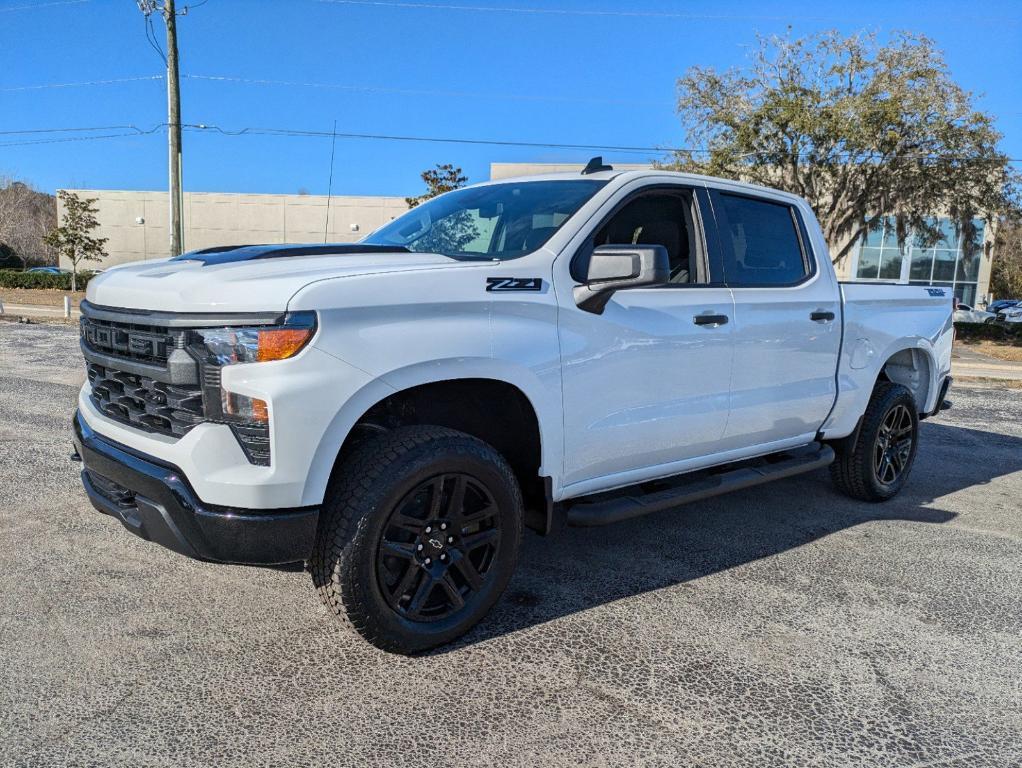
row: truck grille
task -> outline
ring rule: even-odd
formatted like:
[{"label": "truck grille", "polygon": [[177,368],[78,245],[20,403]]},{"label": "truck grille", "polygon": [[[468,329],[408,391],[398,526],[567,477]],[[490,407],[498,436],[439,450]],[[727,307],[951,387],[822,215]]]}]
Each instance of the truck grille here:
[{"label": "truck grille", "polygon": [[93,403],[102,413],[120,422],[145,430],[178,437],[182,436],[195,426],[205,420],[202,392],[199,386],[182,386],[159,382],[147,377],[110,368],[94,363],[87,363],[87,373],[91,388],[90,397]]},{"label": "truck grille", "polygon": [[170,350],[174,348],[176,338],[186,332],[146,325],[123,323],[83,317],[80,324],[81,335],[84,343],[92,350],[99,353],[150,364],[165,364]]},{"label": "truck grille", "polygon": [[[229,425],[248,461],[254,465],[269,466],[272,461],[268,423],[241,423],[222,412],[221,369],[206,360],[206,354],[196,330],[207,327],[197,316],[193,323],[187,315],[168,313],[146,313],[95,306],[84,300],[80,325],[81,349],[85,359],[92,405],[107,417],[134,428],[180,438],[198,425],[205,422]],[[282,320],[277,315],[255,317],[246,315],[244,324],[272,324]],[[218,318],[209,322],[231,323]]]}]

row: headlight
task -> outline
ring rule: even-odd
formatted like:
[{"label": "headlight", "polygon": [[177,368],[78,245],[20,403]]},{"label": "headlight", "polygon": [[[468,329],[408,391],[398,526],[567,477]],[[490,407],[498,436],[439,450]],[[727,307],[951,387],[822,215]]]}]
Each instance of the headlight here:
[{"label": "headlight", "polygon": [[287,314],[284,324],[271,326],[203,329],[196,331],[208,358],[206,362],[217,366],[283,360],[294,356],[305,346],[315,333],[316,321],[314,312],[300,312]]},{"label": "headlight", "polygon": [[201,362],[204,405],[208,419],[229,424],[251,464],[270,465],[269,418],[269,406],[265,400],[229,391],[222,386],[220,369],[225,366],[247,363],[255,363],[288,359],[299,353],[314,336],[316,329],[316,317],[314,312],[289,313],[282,324],[269,326],[227,327],[194,330],[192,353]]}]

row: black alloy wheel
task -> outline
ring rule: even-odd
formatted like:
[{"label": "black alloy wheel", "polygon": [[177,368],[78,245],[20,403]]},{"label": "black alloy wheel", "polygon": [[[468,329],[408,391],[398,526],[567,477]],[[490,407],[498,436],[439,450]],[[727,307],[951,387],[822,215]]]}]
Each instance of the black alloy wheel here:
[{"label": "black alloy wheel", "polygon": [[878,481],[884,485],[889,486],[897,482],[907,468],[914,444],[915,424],[912,413],[906,405],[899,403],[889,410],[882,421],[874,446],[873,467]]},{"label": "black alloy wheel", "polygon": [[490,445],[470,435],[444,427],[417,425],[398,427],[365,441],[344,459],[327,492],[309,568],[322,600],[331,612],[379,649],[412,654],[452,641],[478,623],[499,599],[514,572],[525,516],[518,481],[504,457]]},{"label": "black alloy wheel", "polygon": [[840,490],[852,498],[874,502],[882,502],[894,497],[907,481],[918,447],[918,406],[912,392],[902,385],[882,380],[875,387],[858,429],[851,437],[833,442],[836,456],[830,468],[833,481]]},{"label": "black alloy wheel", "polygon": [[465,608],[483,586],[496,560],[501,543],[500,519],[494,497],[479,480],[464,473],[441,474],[423,482],[403,498],[389,515],[378,548],[377,571],[378,581],[387,602],[397,613],[412,621],[426,622],[444,619]]}]

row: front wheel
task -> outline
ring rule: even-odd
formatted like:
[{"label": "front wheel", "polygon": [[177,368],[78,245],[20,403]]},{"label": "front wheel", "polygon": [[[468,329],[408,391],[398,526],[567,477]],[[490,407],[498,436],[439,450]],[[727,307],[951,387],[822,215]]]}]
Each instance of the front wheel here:
[{"label": "front wheel", "polygon": [[504,458],[489,445],[466,434],[442,427],[412,426],[395,429],[366,442],[345,462],[328,492],[310,570],[325,605],[371,643],[385,650],[406,653],[424,650],[451,641],[476,624],[500,597],[513,573],[522,532],[522,500],[516,479]]},{"label": "front wheel", "polygon": [[915,399],[906,387],[889,382],[881,382],[875,388],[864,415],[858,436],[853,446],[838,449],[836,458],[831,467],[832,480],[839,489],[851,498],[880,503],[894,497],[906,482],[913,464],[917,448],[919,423]]}]

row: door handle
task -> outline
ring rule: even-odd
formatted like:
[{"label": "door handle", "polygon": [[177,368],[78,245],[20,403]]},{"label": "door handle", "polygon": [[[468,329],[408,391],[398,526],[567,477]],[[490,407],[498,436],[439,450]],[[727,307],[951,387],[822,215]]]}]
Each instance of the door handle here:
[{"label": "door handle", "polygon": [[835,313],[830,311],[815,311],[810,314],[810,319],[815,322],[829,322],[835,320]]},{"label": "door handle", "polygon": [[729,319],[727,315],[713,314],[694,315],[693,320],[696,325],[704,325],[719,326],[727,323]]}]

